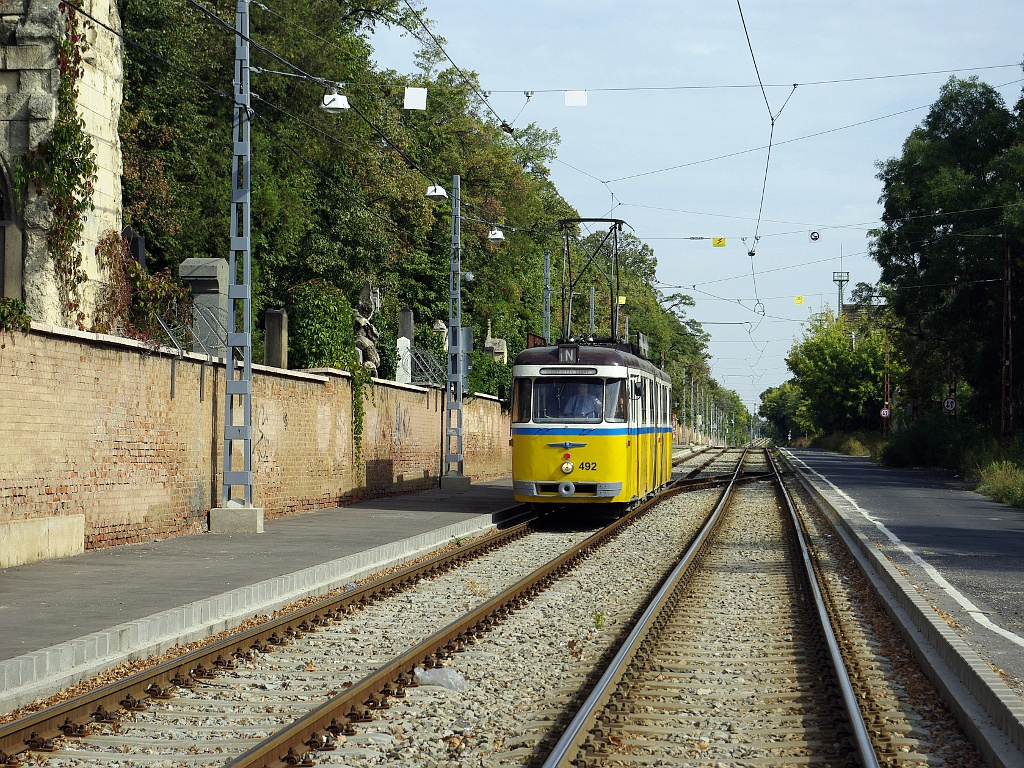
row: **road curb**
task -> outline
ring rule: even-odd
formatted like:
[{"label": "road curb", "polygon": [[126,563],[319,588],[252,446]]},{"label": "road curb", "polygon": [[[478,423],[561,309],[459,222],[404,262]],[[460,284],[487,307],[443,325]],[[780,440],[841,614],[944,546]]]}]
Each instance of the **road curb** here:
[{"label": "road curb", "polygon": [[826,511],[844,542],[857,561],[863,574],[873,586],[930,679],[936,686],[962,726],[978,747],[989,764],[1003,768],[1024,768],[1024,703],[995,673],[987,663],[943,620],[861,529],[859,520],[853,518],[851,504],[820,484],[797,464],[799,460],[782,450],[784,461],[808,493]]}]

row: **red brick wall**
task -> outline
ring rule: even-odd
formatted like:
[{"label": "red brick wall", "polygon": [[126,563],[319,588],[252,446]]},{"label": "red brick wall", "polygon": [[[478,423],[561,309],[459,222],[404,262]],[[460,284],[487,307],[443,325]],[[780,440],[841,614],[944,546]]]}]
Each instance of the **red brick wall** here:
[{"label": "red brick wall", "polygon": [[[6,336],[0,359],[0,521],[81,513],[86,516],[85,549],[173,536],[205,530],[209,507],[220,505],[223,438],[224,368],[193,355],[180,359],[125,340],[34,324],[32,334]],[[367,389],[360,469],[354,462],[351,380],[345,372],[290,372],[256,366],[253,379],[253,462],[256,505],[264,507],[267,518],[342,504],[366,496],[434,486],[439,470],[443,392],[379,381]],[[510,475],[509,422],[494,399],[481,397],[467,401],[464,413],[465,472],[477,480]]]}]

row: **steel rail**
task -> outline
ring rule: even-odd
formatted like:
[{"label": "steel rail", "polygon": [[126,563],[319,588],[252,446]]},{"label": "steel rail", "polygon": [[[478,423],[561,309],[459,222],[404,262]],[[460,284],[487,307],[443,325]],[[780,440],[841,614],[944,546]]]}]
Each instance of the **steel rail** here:
[{"label": "steel rail", "polygon": [[[734,481],[729,486],[715,510],[686,553],[666,580],[624,642],[604,673],[543,764],[541,768],[565,768],[575,763],[589,735],[652,628],[660,621],[661,615],[671,603],[681,581],[702,553],[710,537],[718,525],[732,490],[738,483]],[[878,763],[831,626],[796,510],[770,455],[766,452],[771,470],[767,479],[772,479],[779,495],[785,500],[791,516],[807,578],[811,588],[820,625],[842,695],[844,707],[853,736],[858,757],[863,768],[878,768]],[[741,458],[736,480],[743,462]]]},{"label": "steel rail", "polygon": [[710,537],[719,525],[741,472],[747,452],[745,448],[735,471],[716,506],[680,560],[663,582],[609,664],[607,668],[562,735],[543,764],[542,768],[556,768],[570,765],[575,759],[598,716],[608,702],[652,625],[656,622],[675,591],[681,579],[695,563],[705,548]]},{"label": "steel rail", "polygon": [[[353,607],[396,592],[425,577],[430,576],[528,533],[536,517],[471,543],[458,550],[446,552],[345,593],[325,599],[128,677],[0,727],[0,767],[19,765],[19,757],[64,736],[86,736],[94,723],[117,723],[121,710],[145,710],[150,699],[171,699],[176,687],[186,688],[234,667],[236,658],[251,658],[254,653],[268,653],[275,647],[285,645],[351,611]],[[335,705],[334,726],[329,722],[318,730],[338,731],[337,721],[365,720],[389,695],[396,695],[403,669],[410,674],[412,669],[406,658],[417,655],[412,651],[382,667],[380,678],[390,677],[390,682],[374,683],[368,678],[351,687],[340,697],[348,699],[346,713]],[[599,544],[599,538],[611,536],[659,500],[678,493],[721,486],[730,480],[729,476],[677,480],[666,489],[576,547],[579,553]],[[424,641],[424,646],[433,640],[434,650],[419,655],[425,664],[437,663],[460,643],[469,642],[467,632],[453,632],[454,625]],[[530,592],[522,588],[501,607],[494,608],[497,597],[480,607],[479,613],[505,614]],[[470,626],[469,636],[485,630],[493,618],[461,622]],[[307,745],[308,739],[285,746],[294,752]],[[313,712],[330,711],[330,701]],[[291,763],[286,751],[279,763]],[[563,564],[550,569],[554,572],[567,566]],[[742,461],[737,466],[736,475],[741,471]],[[403,684],[415,684],[407,678]],[[280,731],[267,741],[276,739]]]},{"label": "steel rail", "polygon": [[[656,504],[675,494],[720,485],[723,478],[707,478],[696,481],[677,481],[606,527],[527,576],[517,583],[390,662],[290,725],[285,727],[226,764],[223,768],[277,768],[312,760],[311,754],[327,747],[324,734],[351,733],[351,723],[372,720],[372,710],[386,706],[386,699],[391,696],[402,697],[404,686],[413,684],[415,666],[436,666],[480,635],[544,588],[600,544],[614,536]],[[742,466],[741,459],[734,474],[738,475]]]},{"label": "steel rail", "polygon": [[0,767],[10,765],[19,753],[30,751],[37,745],[63,736],[85,735],[94,722],[115,722],[121,709],[138,710],[147,708],[149,698],[170,699],[176,687],[190,688],[199,680],[215,677],[220,669],[233,668],[235,659],[271,651],[275,646],[285,645],[321,625],[330,623],[358,605],[389,595],[462,562],[490,551],[528,533],[537,518],[533,516],[522,522],[469,543],[458,549],[445,552],[349,591],[327,597],[312,604],[178,657],[161,663],[122,680],[109,684],[60,704],[0,726]]},{"label": "steel rail", "polygon": [[853,688],[831,622],[819,582],[818,572],[813,563],[802,525],[791,496],[784,484],[776,462],[769,452],[768,458],[780,496],[786,505],[793,523],[802,560],[813,596],[820,627],[828,650],[829,659],[834,671],[842,696],[844,711],[853,736],[854,743],[862,768],[879,768],[879,764]]}]

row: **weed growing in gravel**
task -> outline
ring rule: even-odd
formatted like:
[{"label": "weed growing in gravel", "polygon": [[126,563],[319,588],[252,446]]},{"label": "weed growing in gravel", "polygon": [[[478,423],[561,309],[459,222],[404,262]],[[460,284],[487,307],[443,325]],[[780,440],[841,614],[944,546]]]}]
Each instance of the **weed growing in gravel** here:
[{"label": "weed growing in gravel", "polygon": [[594,622],[596,630],[602,630],[604,629],[607,616],[604,611],[596,611],[593,615]]}]

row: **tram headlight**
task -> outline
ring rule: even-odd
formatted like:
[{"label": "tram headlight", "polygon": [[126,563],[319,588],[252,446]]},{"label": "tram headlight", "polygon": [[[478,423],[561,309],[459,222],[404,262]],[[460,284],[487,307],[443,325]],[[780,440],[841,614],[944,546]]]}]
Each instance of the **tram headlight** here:
[{"label": "tram headlight", "polygon": [[569,474],[573,471],[574,467],[573,463],[570,461],[566,461],[560,466],[564,474]]}]

